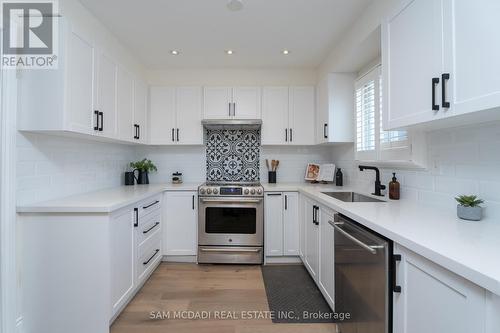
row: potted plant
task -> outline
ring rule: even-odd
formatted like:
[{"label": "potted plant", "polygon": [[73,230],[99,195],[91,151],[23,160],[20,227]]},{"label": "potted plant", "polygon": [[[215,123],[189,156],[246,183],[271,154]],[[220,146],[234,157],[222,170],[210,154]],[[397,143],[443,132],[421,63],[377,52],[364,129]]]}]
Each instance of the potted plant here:
[{"label": "potted plant", "polygon": [[157,167],[155,166],[151,160],[144,158],[145,159],[135,162],[131,162],[129,167],[133,168],[134,174],[136,170],[138,171],[137,184],[149,184],[149,175],[148,177],[149,172],[157,171]]},{"label": "potted plant", "polygon": [[454,199],[458,202],[457,209],[457,216],[462,219],[474,221],[479,221],[482,217],[482,207],[479,205],[485,202],[481,199],[478,199],[476,195],[460,195]]}]

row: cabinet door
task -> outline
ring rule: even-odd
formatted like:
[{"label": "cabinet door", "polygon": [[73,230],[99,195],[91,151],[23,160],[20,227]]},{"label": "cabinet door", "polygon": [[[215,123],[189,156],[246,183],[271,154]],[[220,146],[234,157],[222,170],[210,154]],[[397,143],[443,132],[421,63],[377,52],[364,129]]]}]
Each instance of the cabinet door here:
[{"label": "cabinet door", "polygon": [[318,83],[316,91],[316,115],[315,142],[318,144],[328,142],[328,134],[327,132],[328,128],[329,114],[329,98],[328,81],[329,77],[327,75],[325,78],[321,79]]},{"label": "cabinet door", "polygon": [[401,286],[401,293],[394,293],[394,333],[419,333],[424,332],[433,333],[452,332],[456,333],[477,332],[483,332],[485,328],[485,290],[405,248],[395,244],[394,253],[402,256],[401,260],[397,265],[397,284]]},{"label": "cabinet door", "polygon": [[451,73],[450,80],[446,84],[446,100],[452,102],[453,112],[459,114],[500,107],[500,61],[500,36],[498,32],[500,28],[500,2],[496,0],[485,0],[478,3],[471,1],[460,1],[454,0],[449,2],[449,7],[450,14],[445,17],[449,19],[445,25],[448,33],[444,39],[447,43],[445,49],[447,54],[446,61],[446,72]]},{"label": "cabinet door", "polygon": [[117,75],[117,65],[113,60],[101,52],[97,61],[97,98],[96,107],[99,112],[102,112],[102,123],[101,125],[102,131],[97,133],[103,136],[110,138],[115,138],[117,134],[117,116],[116,97]]},{"label": "cabinet door", "polygon": [[68,130],[88,134],[93,132],[94,108],[94,102],[93,98],[94,88],[94,47],[86,40],[76,33],[72,31],[69,35],[68,60],[68,105],[66,115],[66,122]]},{"label": "cabinet door", "polygon": [[266,193],[265,198],[265,215],[264,219],[265,227],[265,250],[266,256],[283,256],[283,195],[279,191],[274,193]]},{"label": "cabinet door", "polygon": [[314,145],[315,129],[315,94],[314,87],[307,86],[305,87],[290,87],[289,92],[289,138],[289,143],[296,145]]},{"label": "cabinet door", "polygon": [[175,144],[176,113],[176,88],[172,87],[150,87],[150,119],[149,123],[150,143],[153,144]]},{"label": "cabinet door", "polygon": [[178,87],[177,90],[176,106],[177,122],[177,127],[178,131],[176,134],[176,141],[180,144],[203,144],[203,129],[201,124],[202,112],[202,105],[201,107],[202,98],[201,87]]},{"label": "cabinet door", "polygon": [[147,138],[147,85],[143,82],[139,80],[134,80],[134,124],[138,124],[138,141],[143,143],[148,141]]},{"label": "cabinet door", "polygon": [[262,145],[269,145],[288,144],[288,127],[289,91],[288,87],[263,87],[262,108],[262,125],[261,129],[262,137]]},{"label": "cabinet door", "polygon": [[165,250],[165,255],[197,255],[197,193],[193,191],[174,191],[170,192],[166,192],[166,202],[164,214],[165,218],[164,238],[163,247]]},{"label": "cabinet door", "polygon": [[334,227],[330,225],[329,221],[334,221],[334,218],[332,214],[323,210],[321,214],[321,218],[319,231],[320,235],[320,250],[319,255],[320,259],[319,274],[319,286],[329,305],[333,308],[334,304]]},{"label": "cabinet door", "polygon": [[299,216],[299,196],[297,192],[285,192],[284,195],[283,226],[283,255],[288,256],[296,256],[300,254],[300,243]]},{"label": "cabinet door", "polygon": [[384,107],[385,111],[384,126],[385,130],[429,121],[446,116],[446,110],[441,108],[437,111],[432,109],[432,90],[436,90],[435,103],[438,104],[440,100],[440,85],[438,84],[433,88],[432,78],[441,78],[443,71],[443,0],[406,0],[403,8],[383,25],[383,43],[382,54],[384,90]]},{"label": "cabinet door", "polygon": [[113,315],[127,300],[134,288],[134,278],[135,274],[134,265],[135,258],[134,229],[134,218],[132,210],[126,210],[111,219],[110,233],[111,237],[111,281],[112,295],[111,308]]},{"label": "cabinet door", "polygon": [[234,87],[233,90],[233,99],[234,106],[233,117],[237,119],[261,119],[261,87]]},{"label": "cabinet door", "polygon": [[316,222],[320,221],[320,214],[319,209],[315,211],[314,207],[317,207],[311,203],[310,206],[313,206],[307,210],[311,213],[311,217],[309,221],[306,220],[305,231],[306,236],[305,253],[305,257],[306,267],[309,271],[313,279],[317,281],[318,276],[319,258],[319,235],[318,226],[314,222],[313,215],[316,215]]},{"label": "cabinet door", "polygon": [[232,107],[230,110],[230,103],[232,103],[232,89],[229,87],[204,87],[204,102],[203,107],[204,119],[227,119],[231,117]]},{"label": "cabinet door", "polygon": [[117,76],[117,106],[118,128],[120,140],[133,141],[135,136],[134,119],[134,81],[132,75],[119,65]]}]

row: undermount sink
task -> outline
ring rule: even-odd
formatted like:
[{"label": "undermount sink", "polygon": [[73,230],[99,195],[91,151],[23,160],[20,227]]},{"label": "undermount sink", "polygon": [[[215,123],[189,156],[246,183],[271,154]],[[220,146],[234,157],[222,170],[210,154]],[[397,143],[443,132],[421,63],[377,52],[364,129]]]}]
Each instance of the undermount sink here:
[{"label": "undermount sink", "polygon": [[324,194],[344,202],[384,202],[386,201],[382,200],[361,194],[354,192],[321,192]]}]

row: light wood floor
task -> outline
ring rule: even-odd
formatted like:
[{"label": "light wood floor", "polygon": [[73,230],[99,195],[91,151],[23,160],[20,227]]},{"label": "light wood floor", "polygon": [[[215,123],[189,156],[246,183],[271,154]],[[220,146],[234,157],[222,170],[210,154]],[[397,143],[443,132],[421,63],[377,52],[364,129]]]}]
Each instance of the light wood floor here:
[{"label": "light wood floor", "polygon": [[[250,319],[225,320],[213,318],[217,311],[235,311],[239,315],[243,311],[269,311],[260,266],[240,266],[184,264],[162,263],[118,318],[111,328],[111,333],[163,333],[167,332],[184,333],[268,333],[272,332],[311,333],[335,332],[335,324],[275,324],[269,319]],[[150,319],[152,310],[156,316],[159,312],[170,313],[173,317],[173,311],[208,311],[212,315],[212,319]]]}]

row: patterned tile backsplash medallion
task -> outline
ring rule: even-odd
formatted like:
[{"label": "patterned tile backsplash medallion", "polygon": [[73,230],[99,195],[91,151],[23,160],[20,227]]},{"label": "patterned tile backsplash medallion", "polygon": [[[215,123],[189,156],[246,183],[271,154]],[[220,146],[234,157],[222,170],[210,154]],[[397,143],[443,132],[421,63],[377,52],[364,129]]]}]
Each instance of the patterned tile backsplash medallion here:
[{"label": "patterned tile backsplash medallion", "polygon": [[206,149],[207,171],[206,177],[207,181],[259,181],[260,134],[260,130],[250,130],[242,129],[232,130],[222,129],[218,130],[212,129],[205,129]]}]

